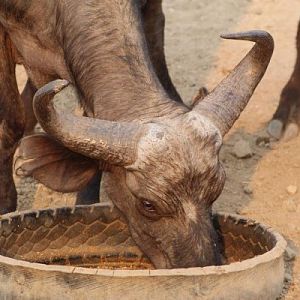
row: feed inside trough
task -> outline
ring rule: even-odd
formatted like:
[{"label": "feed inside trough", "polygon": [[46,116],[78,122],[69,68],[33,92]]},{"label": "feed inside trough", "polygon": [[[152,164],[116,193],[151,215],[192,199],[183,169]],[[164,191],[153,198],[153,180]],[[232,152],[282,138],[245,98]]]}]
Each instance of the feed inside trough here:
[{"label": "feed inside trough", "polygon": [[[103,204],[99,204],[91,206],[82,206],[62,208],[11,214],[0,220],[0,255],[21,260],[46,264],[63,265],[68,265],[82,267],[107,269],[153,269],[151,262],[144,255],[136,245],[132,239],[127,226],[117,210]],[[269,251],[276,245],[276,238],[265,228],[256,222],[237,218],[233,216],[214,215],[214,223],[219,233],[224,256],[227,263],[245,260]]]}]

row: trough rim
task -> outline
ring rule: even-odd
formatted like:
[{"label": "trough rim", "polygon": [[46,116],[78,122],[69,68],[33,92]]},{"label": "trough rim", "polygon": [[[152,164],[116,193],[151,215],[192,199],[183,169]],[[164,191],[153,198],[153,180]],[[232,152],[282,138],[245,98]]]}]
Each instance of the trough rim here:
[{"label": "trough rim", "polygon": [[[224,219],[231,218],[238,220],[237,221],[242,219],[252,224],[256,224],[274,237],[276,242],[274,247],[269,251],[265,253],[243,261],[219,266],[213,266],[189,268],[166,269],[146,270],[118,270],[100,269],[69,266],[53,265],[48,265],[20,260],[0,255],[0,264],[8,265],[12,267],[21,267],[41,271],[57,272],[71,274],[94,275],[98,276],[113,277],[166,277],[182,276],[186,277],[195,276],[199,276],[220,275],[244,271],[252,269],[260,265],[270,263],[282,257],[287,247],[287,243],[283,236],[273,228],[264,224],[237,214],[231,214],[224,212],[218,212],[213,214],[226,218]],[[10,218],[23,214],[48,210],[62,209],[66,208],[75,209],[75,207],[81,207],[85,208],[90,207],[107,207],[107,203],[98,203],[93,205],[62,206],[53,208],[28,210],[6,214],[1,216],[1,220]]]}]

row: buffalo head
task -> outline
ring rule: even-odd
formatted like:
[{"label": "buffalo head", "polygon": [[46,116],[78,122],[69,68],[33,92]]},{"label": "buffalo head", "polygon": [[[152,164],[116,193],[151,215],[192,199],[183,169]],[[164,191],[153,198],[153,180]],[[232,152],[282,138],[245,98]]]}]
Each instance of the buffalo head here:
[{"label": "buffalo head", "polygon": [[[58,80],[50,83],[39,90],[34,98],[34,110],[39,122],[46,132],[62,145],[76,153],[92,159],[100,168],[105,168],[105,188],[109,196],[124,215],[129,225],[134,240],[149,257],[157,268],[188,267],[202,266],[221,263],[217,235],[211,222],[211,206],[223,189],[225,178],[224,172],[218,157],[223,137],[232,126],[246,105],[267,67],[273,51],[273,41],[270,35],[262,31],[252,31],[243,33],[223,35],[224,38],[254,41],[256,43],[250,52],[220,85],[191,109],[175,116],[155,118],[150,122],[139,122],[139,118],[131,122],[116,122],[86,117],[79,117],[56,109],[53,103],[56,98],[66,96],[73,87],[66,80]],[[28,173],[25,163],[21,168]],[[95,169],[95,163],[89,166]],[[85,176],[86,171],[82,171]],[[80,172],[76,173],[80,177]]]}]

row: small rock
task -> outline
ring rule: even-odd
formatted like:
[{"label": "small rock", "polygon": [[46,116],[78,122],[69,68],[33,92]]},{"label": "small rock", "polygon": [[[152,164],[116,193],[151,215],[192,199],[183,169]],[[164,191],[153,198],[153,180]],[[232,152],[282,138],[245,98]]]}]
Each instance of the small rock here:
[{"label": "small rock", "polygon": [[292,199],[287,199],[287,200],[283,202],[283,205],[288,212],[296,212],[297,210],[297,206],[294,200]]},{"label": "small rock", "polygon": [[250,195],[254,194],[253,193],[253,191],[251,187],[249,186],[244,186],[243,190],[245,194]]},{"label": "small rock", "polygon": [[299,255],[299,251],[296,249],[291,248],[293,247],[287,246],[285,253],[285,260],[287,261],[291,261],[295,260],[295,258]]},{"label": "small rock", "polygon": [[262,11],[260,10],[256,10],[254,13],[257,15],[261,15],[262,13]]},{"label": "small rock", "polygon": [[258,136],[260,137],[257,137],[256,141],[256,145],[263,148],[269,148],[270,146],[270,137],[262,136]]},{"label": "small rock", "polygon": [[297,186],[293,185],[289,185],[286,189],[288,194],[291,195],[295,195],[296,194],[298,189]]},{"label": "small rock", "polygon": [[251,147],[249,142],[244,140],[239,140],[234,146],[232,152],[232,154],[238,158],[244,159],[242,158],[248,158],[252,156],[253,154]]},{"label": "small rock", "polygon": [[291,282],[293,279],[291,274],[287,273],[285,273],[284,280],[287,282]]}]

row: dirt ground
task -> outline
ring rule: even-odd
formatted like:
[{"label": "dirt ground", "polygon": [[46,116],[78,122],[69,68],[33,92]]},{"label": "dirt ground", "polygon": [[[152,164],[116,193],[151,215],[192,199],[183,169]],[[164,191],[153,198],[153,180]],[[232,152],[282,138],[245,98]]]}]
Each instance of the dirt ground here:
[{"label": "dirt ground", "polygon": [[[300,247],[300,137],[287,143],[275,143],[269,140],[264,128],[267,122],[271,117],[277,105],[281,89],[289,78],[295,58],[295,38],[297,25],[300,15],[300,2],[296,0],[282,0],[174,0],[165,0],[165,10],[167,19],[166,40],[166,50],[168,63],[172,77],[182,96],[188,102],[199,87],[204,85],[211,89],[235,66],[251,47],[251,43],[236,41],[222,41],[218,35],[223,32],[253,29],[264,29],[270,32],[275,39],[276,47],[271,64],[264,78],[241,117],[226,138],[221,154],[221,159],[227,171],[227,181],[224,191],[215,204],[216,210],[238,213],[255,219],[274,227],[288,239],[291,248],[296,249]],[[286,279],[282,299],[300,299],[300,258],[287,263]],[[31,202],[35,193],[35,183],[30,179],[18,180],[19,209],[25,209],[37,204]],[[67,195],[61,196],[47,191],[39,186],[38,199],[43,194],[44,201],[43,206],[64,204],[73,201],[74,197]],[[233,154],[236,145],[240,140],[251,146],[252,157],[238,160]],[[24,84],[26,78],[21,68],[18,72],[20,87]],[[287,191],[289,186],[297,187],[298,191]]]}]

